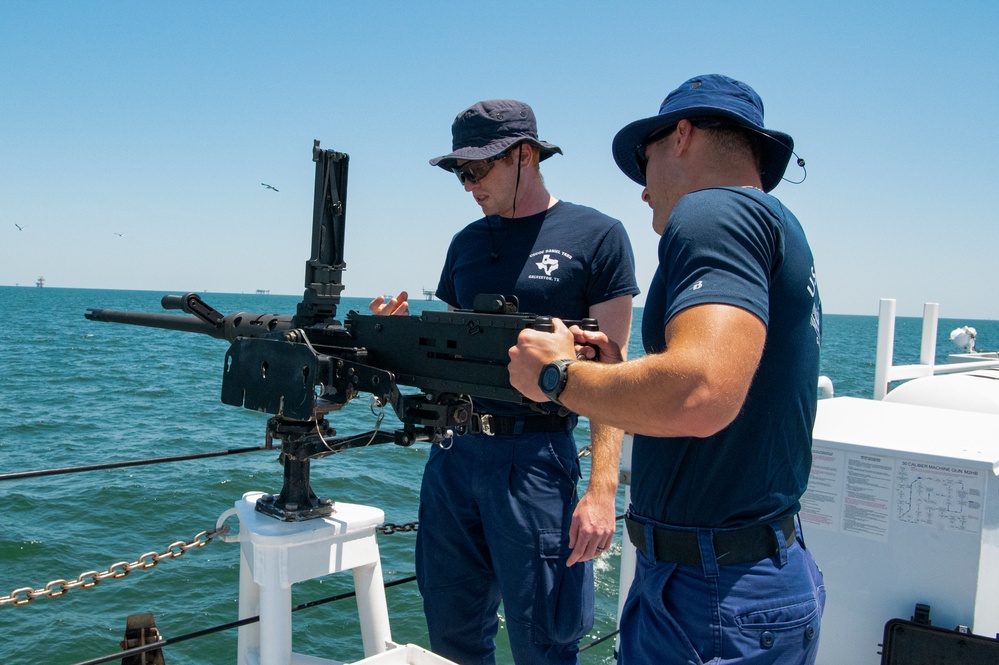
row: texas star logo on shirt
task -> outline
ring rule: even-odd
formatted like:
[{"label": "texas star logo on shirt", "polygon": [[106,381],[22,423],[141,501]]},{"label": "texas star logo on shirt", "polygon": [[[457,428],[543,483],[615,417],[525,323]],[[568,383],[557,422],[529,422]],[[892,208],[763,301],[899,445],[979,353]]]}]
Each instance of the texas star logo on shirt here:
[{"label": "texas star logo on shirt", "polygon": [[[532,280],[540,280],[554,282],[561,282],[559,274],[573,273],[574,259],[572,254],[562,250],[549,247],[532,252],[529,256],[530,263],[525,263],[526,278]],[[560,270],[560,263],[562,267],[561,273],[556,272]],[[532,263],[536,268],[529,268]]]},{"label": "texas star logo on shirt", "polygon": [[552,259],[549,254],[544,254],[543,259],[536,264],[538,268],[544,271],[546,275],[550,276],[553,271],[559,268],[559,263],[557,259]]}]

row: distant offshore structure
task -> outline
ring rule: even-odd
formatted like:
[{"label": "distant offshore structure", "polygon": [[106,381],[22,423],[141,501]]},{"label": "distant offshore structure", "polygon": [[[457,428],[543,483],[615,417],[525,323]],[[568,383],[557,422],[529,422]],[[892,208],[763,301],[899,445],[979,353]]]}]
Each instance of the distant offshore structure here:
[{"label": "distant offshore structure", "polygon": [[36,283],[36,287],[40,288],[44,287],[45,279],[45,278],[41,276],[37,279]]},{"label": "distant offshore structure", "polygon": [[257,289],[256,292],[256,294],[268,294],[271,292],[267,289]]},{"label": "distant offshore structure", "polygon": [[435,299],[435,290],[423,289],[423,294],[426,300],[430,301]]}]

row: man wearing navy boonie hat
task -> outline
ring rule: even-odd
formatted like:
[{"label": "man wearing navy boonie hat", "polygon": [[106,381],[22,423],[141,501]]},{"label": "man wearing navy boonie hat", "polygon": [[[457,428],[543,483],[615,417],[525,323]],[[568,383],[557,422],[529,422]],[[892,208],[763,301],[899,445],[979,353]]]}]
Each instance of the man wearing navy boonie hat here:
[{"label": "man wearing navy boonie hat", "polygon": [[616,346],[601,335],[556,325],[555,335],[524,331],[511,351],[511,383],[531,399],[544,392],[538,383],[555,361],[574,357],[582,341],[600,347],[600,362],[575,362],[568,368],[557,399],[573,411],[635,433],[632,465],[632,500],[625,526],[638,551],[635,579],[621,613],[620,663],[813,664],[825,598],[822,575],[803,542],[795,516],[809,477],[821,333],[821,307],[812,254],[799,221],[770,192],[780,183],[794,147],[790,135],[764,127],[762,101],[750,86],[719,74],[692,78],[667,96],[657,115],[630,123],[615,136],[612,153],[623,173],[643,186],[642,198],[653,208],[653,228],[659,235],[659,264],[644,306],[642,334],[646,357],[624,362]]},{"label": "man wearing navy boonie hat", "polygon": [[[592,464],[588,488],[581,500],[576,493],[580,471],[573,431],[577,416],[542,396],[534,406],[484,399],[474,400],[473,432],[432,448],[424,471],[416,552],[416,570],[433,651],[457,663],[494,664],[498,605],[503,602],[505,623],[516,665],[578,663],[578,642],[593,627],[593,559],[610,546],[615,530],[618,462],[623,431],[604,426],[598,419],[591,421]],[[453,236],[435,295],[454,309],[471,309],[478,293],[516,295],[520,311],[572,319],[596,318],[606,336],[625,347],[630,332],[633,296],[638,293],[631,245],[622,223],[593,209],[556,199],[547,190],[538,164],[561,151],[558,146],[539,139],[534,111],[524,102],[500,99],[479,102],[458,114],[452,125],[452,151],[429,162],[455,176],[484,214]],[[408,313],[405,291],[393,299],[377,298],[370,306],[378,314]]]},{"label": "man wearing navy boonie hat", "polygon": [[491,100],[476,103],[458,115],[452,125],[453,149],[451,153],[430,160],[430,164],[446,170],[453,170],[459,163],[491,159],[522,143],[537,147],[540,162],[556,154],[563,154],[558,146],[538,139],[534,110],[527,104],[513,100]]}]

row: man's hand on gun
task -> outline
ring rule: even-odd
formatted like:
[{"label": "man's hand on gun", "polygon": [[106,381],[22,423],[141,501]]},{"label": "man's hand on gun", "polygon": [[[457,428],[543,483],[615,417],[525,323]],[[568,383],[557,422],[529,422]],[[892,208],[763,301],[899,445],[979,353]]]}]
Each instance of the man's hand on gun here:
[{"label": "man's hand on gun", "polygon": [[598,358],[601,363],[610,364],[621,362],[622,358],[620,347],[608,339],[605,333],[598,331],[586,331],[577,326],[567,327],[562,320],[553,317],[554,332],[549,333],[527,328],[519,333],[517,345],[509,349],[510,360],[509,369],[511,385],[530,399],[542,403],[548,401],[538,386],[538,379],[544,365],[557,359],[572,358],[587,360]]},{"label": "man's hand on gun", "polygon": [[372,313],[376,315],[409,315],[408,293],[402,290],[399,295],[393,298],[386,299],[386,296],[378,296],[369,303],[369,308]]}]

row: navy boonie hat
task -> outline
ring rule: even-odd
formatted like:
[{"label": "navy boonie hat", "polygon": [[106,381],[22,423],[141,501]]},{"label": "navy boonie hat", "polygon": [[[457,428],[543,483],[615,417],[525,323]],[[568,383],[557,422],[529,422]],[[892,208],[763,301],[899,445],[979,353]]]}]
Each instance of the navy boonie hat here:
[{"label": "navy boonie hat", "polygon": [[452,125],[453,151],[447,155],[431,159],[430,163],[448,171],[455,167],[458,160],[483,160],[500,154],[517,143],[527,142],[539,148],[541,161],[557,153],[563,153],[558,146],[539,140],[535,115],[530,106],[525,103],[513,100],[489,100],[479,102],[458,114]]},{"label": "navy boonie hat", "polygon": [[697,117],[722,117],[766,137],[761,143],[761,181],[764,191],[769,192],[777,186],[782,178],[793,151],[794,140],[788,134],[763,128],[764,109],[761,99],[751,87],[741,82],[722,75],[714,74],[692,78],[668,95],[662,103],[658,115],[630,123],[617,133],[613,142],[613,156],[620,169],[630,178],[645,187],[646,181],[639,168],[634,150],[655,130],[674,124],[683,119]]}]

